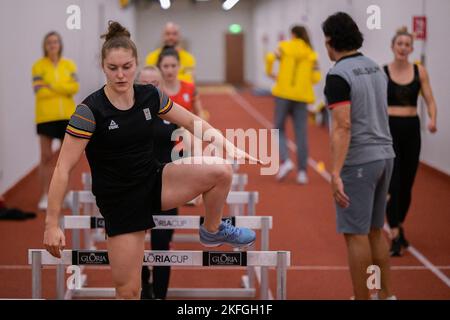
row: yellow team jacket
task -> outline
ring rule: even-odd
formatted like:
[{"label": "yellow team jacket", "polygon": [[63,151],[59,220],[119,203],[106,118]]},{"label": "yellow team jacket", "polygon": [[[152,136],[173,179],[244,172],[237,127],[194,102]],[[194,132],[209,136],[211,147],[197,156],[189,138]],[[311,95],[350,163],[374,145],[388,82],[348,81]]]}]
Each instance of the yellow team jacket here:
[{"label": "yellow team jacket", "polygon": [[274,62],[278,57],[279,61],[279,70],[275,84],[272,89],[272,94],[277,97],[290,100],[302,102],[309,104],[314,103],[315,99],[313,85],[320,81],[321,75],[317,68],[317,53],[301,39],[293,39],[280,42],[278,47],[279,57],[274,53],[270,53],[266,55],[266,71],[267,75],[271,75]]},{"label": "yellow team jacket", "polygon": [[54,121],[64,120],[68,120],[75,111],[75,103],[73,96],[78,92],[79,88],[76,75],[77,67],[73,61],[65,58],[61,58],[56,67],[49,58],[44,57],[35,62],[32,68],[32,73],[33,87],[35,94],[35,120],[37,124]]},{"label": "yellow team jacket", "polygon": [[[194,56],[187,51],[183,49],[179,49],[178,51],[180,59],[180,67],[178,75],[178,79],[184,81],[191,83],[194,83],[193,73],[196,63]],[[161,51],[161,47],[149,53],[146,58],[146,66],[152,65],[156,66],[158,59],[159,55]]]}]

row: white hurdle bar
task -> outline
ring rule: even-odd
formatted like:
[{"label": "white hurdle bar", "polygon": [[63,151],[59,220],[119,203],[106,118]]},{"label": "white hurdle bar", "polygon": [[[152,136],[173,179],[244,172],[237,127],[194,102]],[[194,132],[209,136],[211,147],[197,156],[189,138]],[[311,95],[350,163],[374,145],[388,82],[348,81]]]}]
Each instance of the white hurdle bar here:
[{"label": "white hurdle bar", "polygon": [[[156,251],[146,250],[144,253],[143,265],[156,266],[180,266],[191,267],[195,266],[212,267],[221,267],[225,266],[230,267],[242,266],[263,267],[275,267],[277,272],[277,290],[276,298],[280,300],[286,300],[287,296],[287,292],[286,288],[287,268],[290,264],[290,251],[168,251]],[[42,265],[54,265],[63,267],[69,265],[109,265],[108,255],[106,250],[64,250],[60,259],[54,257],[45,250],[41,249],[28,249],[28,262],[32,267],[32,299],[42,299]],[[76,288],[71,290],[73,296],[94,297],[114,297],[115,293],[114,288]],[[230,293],[240,289],[219,289],[224,291],[223,297],[235,297],[235,295],[228,295],[230,290],[235,290]],[[213,289],[209,289],[210,294]],[[249,296],[244,294],[242,297]]]},{"label": "white hurdle bar", "polygon": [[[261,251],[269,251],[269,230],[272,229],[273,221],[271,216],[235,216],[223,218],[222,220],[231,220],[232,224],[238,227],[244,227],[257,230],[261,230]],[[155,229],[199,229],[202,222],[203,217],[197,216],[192,216],[154,215]],[[64,216],[61,222],[61,229],[66,230],[95,229],[104,228],[104,218],[87,216]],[[268,271],[267,267],[261,266],[261,273],[260,294],[261,298],[265,300],[269,298],[268,291]],[[248,267],[248,273],[242,280],[244,288],[253,289],[255,286],[254,282],[255,272],[252,267]],[[60,284],[65,275],[58,272],[57,281],[57,286],[58,298],[62,299],[64,290]],[[174,292],[176,291],[184,297],[183,293],[179,290],[171,290]],[[202,297],[207,297],[212,296],[209,294]],[[195,290],[190,290],[194,294]],[[198,294],[194,297],[199,297]]]},{"label": "white hurdle bar", "polygon": [[[203,217],[199,216],[177,215],[179,216],[169,215],[154,215],[153,218],[156,226],[152,229],[199,229],[202,221]],[[64,229],[87,229],[104,228],[104,218],[79,215],[63,216],[64,221],[63,225]],[[234,225],[238,227],[244,227],[257,230],[262,229],[267,230],[272,228],[272,216],[232,216],[230,217],[224,217],[223,220],[231,219]]]},{"label": "white hurdle bar", "polygon": [[[230,191],[228,195],[226,200],[226,204],[236,204],[247,205],[247,214],[251,216],[255,215],[256,205],[259,200],[259,193],[255,191]],[[79,191],[70,191],[66,196],[66,201],[70,203],[70,207],[72,211],[76,212],[80,212],[80,204],[96,204],[95,197],[90,190],[81,190]]]}]

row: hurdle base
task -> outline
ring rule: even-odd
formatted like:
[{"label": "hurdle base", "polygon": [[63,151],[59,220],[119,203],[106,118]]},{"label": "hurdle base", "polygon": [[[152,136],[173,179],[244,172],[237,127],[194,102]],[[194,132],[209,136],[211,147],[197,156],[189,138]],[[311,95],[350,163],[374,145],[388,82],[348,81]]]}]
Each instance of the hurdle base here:
[{"label": "hurdle base", "polygon": [[256,296],[256,292],[254,288],[223,288],[219,289],[209,288],[173,288],[168,290],[168,298],[192,298],[230,298],[253,298]]},{"label": "hurdle base", "polygon": [[[254,298],[256,295],[256,290],[253,288],[223,288],[219,289],[211,288],[168,288],[167,298]],[[83,288],[81,289],[77,289],[67,290],[71,293],[66,293],[66,297],[77,298],[115,298],[115,288]]]}]

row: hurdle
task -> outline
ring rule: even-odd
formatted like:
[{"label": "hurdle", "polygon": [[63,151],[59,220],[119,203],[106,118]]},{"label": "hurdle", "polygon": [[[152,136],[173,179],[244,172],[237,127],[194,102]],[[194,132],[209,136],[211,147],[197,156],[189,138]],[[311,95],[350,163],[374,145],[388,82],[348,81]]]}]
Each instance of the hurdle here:
[{"label": "hurdle", "polygon": [[[242,174],[234,173],[232,177],[231,191],[244,191],[245,187],[248,183],[248,175],[246,174]],[[92,179],[91,175],[87,172],[83,172],[81,177],[83,186],[83,190],[91,190],[92,186]]]},{"label": "hurdle", "polygon": [[[255,216],[256,204],[259,200],[259,192],[239,191],[230,191],[225,202],[229,204],[244,205],[247,207],[247,212],[248,216]],[[104,231],[99,228],[93,231],[88,229],[84,230],[86,246],[85,248],[81,248],[80,234],[80,230],[76,229],[72,230],[72,249],[82,249],[95,248],[94,243],[105,241]],[[80,212],[81,205],[89,205],[96,208],[95,196],[93,195],[91,191],[84,190],[82,191],[71,191],[67,194],[68,202],[71,204],[72,214],[76,214]],[[254,288],[256,275],[254,268],[248,268],[247,275],[243,276],[242,281],[242,286],[245,288]],[[174,242],[199,242],[198,238],[198,234],[174,234],[173,239]],[[262,239],[261,248],[269,249],[269,242],[268,231],[267,236],[261,237]],[[262,279],[268,277],[268,269],[262,266],[260,275],[261,279],[261,283],[263,283]],[[58,297],[62,297],[64,294],[62,288],[57,288]],[[64,272],[57,269],[57,276],[64,277]],[[262,296],[265,297],[269,293],[263,287],[264,291]],[[146,236],[146,242],[150,239],[148,233]],[[265,234],[264,229],[261,234]],[[209,297],[210,295],[205,296]]]},{"label": "hurdle", "polygon": [[[261,251],[269,251],[269,231],[272,227],[272,216],[232,216],[234,217],[222,218],[223,221],[229,220],[234,225],[238,227],[245,227],[257,230],[261,230]],[[154,218],[155,225],[154,229],[199,229],[202,223],[204,218],[199,216],[191,216],[155,215]],[[98,229],[104,228],[104,218],[87,216],[64,216],[60,224],[63,230]],[[268,299],[268,271],[267,267],[261,266],[261,272],[260,295],[262,299]],[[247,267],[247,275],[242,276],[242,286],[246,289],[254,289],[255,285],[255,270],[251,267]],[[209,289],[208,294],[202,297],[223,297],[221,289]],[[202,292],[205,293],[204,289],[189,289],[189,296],[199,297]],[[188,296],[184,289],[172,289],[172,293],[176,293],[184,297]],[[57,285],[58,298],[62,299],[64,289]],[[63,282],[64,277],[63,273],[57,272],[57,282]],[[94,247],[87,248],[91,250],[97,249]],[[254,295],[254,291],[246,291],[250,293]]]},{"label": "hurdle", "polygon": [[[245,187],[248,183],[248,175],[246,174],[240,174],[234,173],[236,174],[233,174],[232,182],[230,190],[233,191],[244,191]],[[242,204],[228,204],[229,209],[231,215],[241,215],[244,211],[244,205]]]},{"label": "hurdle", "polygon": [[[247,207],[247,214],[250,216],[255,216],[256,206],[259,200],[259,192],[239,191],[230,191],[227,197],[226,202],[227,204],[244,205]],[[93,195],[91,191],[85,190],[80,191],[70,191],[66,196],[66,200],[69,204],[73,215],[81,212],[81,206],[96,206],[95,196]],[[196,235],[186,234],[175,234],[173,240],[175,242],[190,242],[197,241]],[[81,249],[80,240],[80,235],[79,230],[74,230],[72,233],[72,245],[74,249]],[[93,239],[90,234],[86,233],[86,238],[89,243],[93,243],[96,240],[102,240],[102,234],[96,234]]]},{"label": "hurdle", "polygon": [[[156,251],[146,250],[144,253],[143,265],[152,266],[173,266],[192,267],[196,266],[209,267],[239,267],[243,266],[260,267],[276,267],[277,284],[276,297],[279,300],[287,300],[287,267],[290,266],[290,251]],[[52,256],[45,250],[41,249],[28,249],[28,262],[32,267],[32,299],[42,299],[42,267],[45,265],[54,265],[62,267],[70,265],[80,266],[99,265],[109,265],[108,255],[106,250],[63,250],[62,254],[60,259]],[[70,290],[73,297],[115,297],[115,292],[114,288],[78,288],[76,287]],[[221,289],[223,293],[222,297],[236,297],[237,290],[241,293],[243,298],[249,296],[248,293],[253,293],[242,289]],[[205,289],[205,294],[210,294],[212,290]],[[171,297],[170,288],[168,297]]]},{"label": "hurdle", "polygon": [[[244,191],[245,187],[248,183],[248,174],[242,174],[234,173],[232,177],[232,182],[231,186],[230,191]],[[83,172],[81,178],[83,186],[83,190],[88,191],[92,189],[92,178],[89,172]],[[230,213],[233,215],[240,215],[244,211],[243,204],[229,204]],[[93,213],[95,210],[95,206],[87,205],[88,211]]]}]

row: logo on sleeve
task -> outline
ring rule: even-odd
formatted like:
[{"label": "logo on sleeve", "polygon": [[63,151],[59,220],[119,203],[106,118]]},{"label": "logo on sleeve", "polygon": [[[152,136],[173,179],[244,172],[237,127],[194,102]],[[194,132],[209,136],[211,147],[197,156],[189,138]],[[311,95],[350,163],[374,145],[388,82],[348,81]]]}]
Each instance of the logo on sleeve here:
[{"label": "logo on sleeve", "polygon": [[363,174],[364,170],[363,168],[358,168],[357,171],[357,178],[363,178]]},{"label": "logo on sleeve", "polygon": [[109,130],[118,129],[119,127],[117,123],[113,120],[112,119],[108,128]]},{"label": "logo on sleeve", "polygon": [[143,110],[145,117],[146,120],[151,120],[152,118],[151,113],[149,108],[147,108],[143,109]]}]

